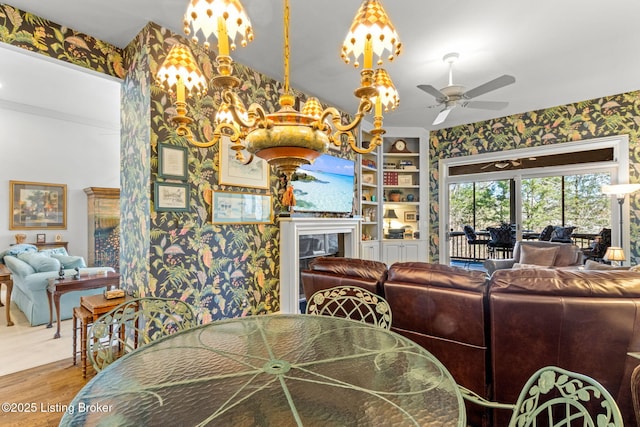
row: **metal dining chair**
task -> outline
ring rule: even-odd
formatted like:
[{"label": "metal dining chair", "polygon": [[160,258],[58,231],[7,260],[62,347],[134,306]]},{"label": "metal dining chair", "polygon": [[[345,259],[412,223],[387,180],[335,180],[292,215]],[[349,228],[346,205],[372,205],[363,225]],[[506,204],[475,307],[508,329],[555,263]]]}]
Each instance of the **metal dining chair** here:
[{"label": "metal dining chair", "polygon": [[491,408],[513,410],[508,427],[533,427],[541,425],[556,426],[600,426],[623,427],[622,415],[614,399],[606,389],[598,382],[590,377],[553,366],[548,366],[540,369],[532,375],[524,386],[515,404],[509,404],[489,401],[464,387],[459,386],[464,399],[479,405]]},{"label": "metal dining chair", "polygon": [[390,307],[387,301],[383,298],[362,288],[349,286],[338,286],[314,292],[307,304],[306,314],[323,315],[338,317],[342,317],[372,324],[387,329],[391,328],[392,315]]},{"label": "metal dining chair", "polygon": [[99,372],[118,358],[164,336],[193,327],[197,325],[195,312],[192,306],[178,299],[172,299],[153,297],[144,297],[130,300],[117,306],[97,319],[91,326],[88,333],[87,355],[95,370]]}]

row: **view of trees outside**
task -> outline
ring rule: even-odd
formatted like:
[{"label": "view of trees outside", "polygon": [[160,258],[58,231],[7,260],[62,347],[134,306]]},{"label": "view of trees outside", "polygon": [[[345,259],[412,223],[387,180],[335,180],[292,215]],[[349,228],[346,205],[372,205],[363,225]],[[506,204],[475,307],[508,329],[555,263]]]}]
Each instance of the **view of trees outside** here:
[{"label": "view of trees outside", "polygon": [[[604,227],[610,227],[610,198],[601,193],[601,185],[610,183],[610,174],[591,174],[523,179],[521,187],[522,191],[522,229],[537,232],[542,230],[547,225],[576,226],[575,233],[597,233]],[[476,230],[482,230],[492,226],[496,226],[503,222],[510,222],[510,180],[454,184],[450,189],[450,223],[453,231],[461,231],[465,224],[473,225]]]}]

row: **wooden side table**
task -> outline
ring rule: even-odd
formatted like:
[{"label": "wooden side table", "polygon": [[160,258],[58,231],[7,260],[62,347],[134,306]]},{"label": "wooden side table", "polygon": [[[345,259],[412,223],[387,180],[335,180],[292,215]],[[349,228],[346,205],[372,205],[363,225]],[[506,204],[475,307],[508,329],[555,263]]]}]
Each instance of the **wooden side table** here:
[{"label": "wooden side table", "polygon": [[[0,288],[3,283],[6,287],[6,296],[5,300],[6,308],[6,314],[7,326],[13,326],[14,324],[11,319],[10,313],[11,299],[12,290],[13,284],[10,271],[2,264],[0,264]],[[2,302],[0,300],[0,306],[3,306]]]},{"label": "wooden side table", "polygon": [[105,275],[84,275],[77,279],[71,277],[62,279],[53,278],[49,279],[48,290],[48,298],[50,313],[48,328],[52,328],[53,310],[53,306],[55,306],[57,321],[57,329],[53,339],[60,338],[60,298],[62,294],[73,291],[100,288],[108,288],[112,286],[119,287],[119,283],[120,275],[117,273],[109,272]]},{"label": "wooden side table", "polygon": [[92,314],[85,308],[81,306],[79,307],[74,307],[73,312],[73,365],[76,365],[77,353],[77,333],[80,329],[80,357],[82,368],[82,372],[83,378],[86,378],[87,366],[87,333],[88,326],[91,322]]},{"label": "wooden side table", "polygon": [[83,296],[80,299],[81,306],[88,310],[92,316],[92,322],[94,322],[102,315],[110,311],[118,305],[129,301],[134,298],[126,294],[124,297],[111,299],[107,299],[101,294],[95,294],[97,295]]}]

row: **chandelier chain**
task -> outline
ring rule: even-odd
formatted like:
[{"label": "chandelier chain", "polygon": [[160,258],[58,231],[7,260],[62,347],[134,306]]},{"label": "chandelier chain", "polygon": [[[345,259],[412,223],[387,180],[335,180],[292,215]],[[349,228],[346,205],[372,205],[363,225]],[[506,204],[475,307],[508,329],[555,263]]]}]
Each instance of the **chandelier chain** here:
[{"label": "chandelier chain", "polygon": [[284,18],[284,93],[287,94],[289,93],[289,60],[290,56],[289,35],[289,0],[284,0],[284,12],[283,10]]}]

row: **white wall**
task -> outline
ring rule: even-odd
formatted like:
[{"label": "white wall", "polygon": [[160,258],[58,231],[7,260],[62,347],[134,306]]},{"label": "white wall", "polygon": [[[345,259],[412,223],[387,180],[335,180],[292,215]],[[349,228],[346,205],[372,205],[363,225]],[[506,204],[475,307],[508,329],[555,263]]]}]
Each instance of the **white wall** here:
[{"label": "white wall", "polygon": [[[27,234],[27,242],[35,242],[37,233],[45,233],[47,242],[54,240],[56,234],[62,234],[64,241],[69,241],[69,250],[71,254],[87,257],[88,238],[87,198],[83,188],[92,187],[104,187],[119,188],[120,170],[120,137],[117,130],[82,124],[75,120],[49,114],[44,110],[34,109],[34,113],[22,112],[0,104],[0,251],[15,242],[14,236],[17,232]],[[62,184],[67,184],[67,230],[9,230],[9,180]],[[115,93],[119,96],[117,87]]]}]

